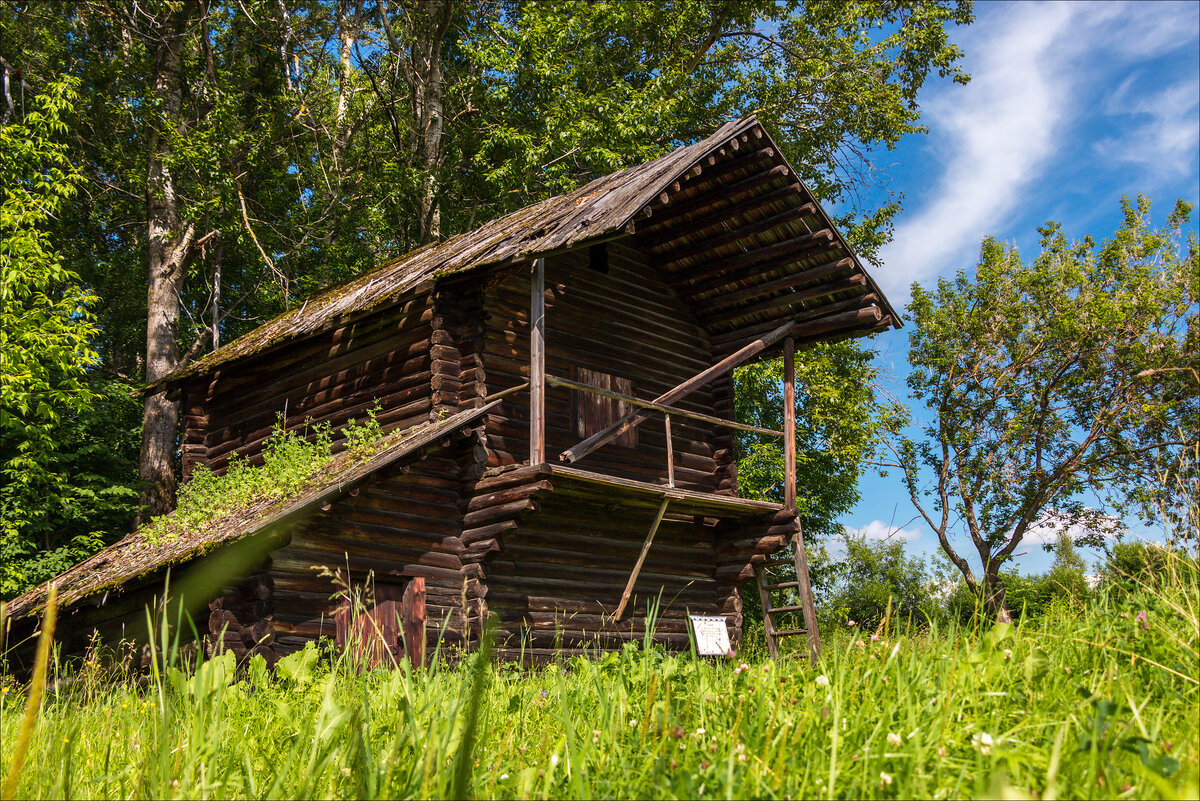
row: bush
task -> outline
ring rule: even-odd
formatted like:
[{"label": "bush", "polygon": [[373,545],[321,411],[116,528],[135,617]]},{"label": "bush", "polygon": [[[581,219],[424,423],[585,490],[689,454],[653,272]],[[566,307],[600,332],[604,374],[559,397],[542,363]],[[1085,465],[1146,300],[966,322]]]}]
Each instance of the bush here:
[{"label": "bush", "polygon": [[871,541],[847,531],[844,537],[847,552],[844,561],[833,564],[830,570],[832,579],[823,606],[824,625],[838,624],[853,620],[863,627],[876,628],[890,611],[891,619],[920,621],[939,613],[938,605],[929,592],[929,576],[923,560],[906,556],[902,541]]}]

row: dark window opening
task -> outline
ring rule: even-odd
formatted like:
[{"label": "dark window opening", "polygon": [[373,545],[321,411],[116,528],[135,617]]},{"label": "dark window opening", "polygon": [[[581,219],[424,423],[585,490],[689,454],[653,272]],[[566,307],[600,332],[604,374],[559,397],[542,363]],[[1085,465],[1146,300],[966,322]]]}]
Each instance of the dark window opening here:
[{"label": "dark window opening", "polygon": [[608,274],[609,268],[607,242],[590,246],[588,251],[589,261],[589,267],[598,272]]}]

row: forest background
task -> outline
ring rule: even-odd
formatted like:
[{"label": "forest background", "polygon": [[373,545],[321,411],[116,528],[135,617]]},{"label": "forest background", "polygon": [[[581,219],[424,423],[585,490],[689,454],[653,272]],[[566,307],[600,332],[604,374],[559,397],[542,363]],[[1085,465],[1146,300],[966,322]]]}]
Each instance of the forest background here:
[{"label": "forest background", "polygon": [[[882,155],[924,133],[917,95],[931,76],[950,86],[968,83],[952,33],[973,19],[968,3],[898,3],[851,8],[839,3],[390,3],[385,0],[227,2],[6,3],[0,16],[0,56],[4,82],[6,268],[4,420],[0,422],[3,597],[11,597],[125,535],[137,519],[172,508],[178,409],[162,395],[141,399],[136,389],[245,332],[315,291],[390,258],[623,167],[656,157],[748,112],[758,113],[867,262],[888,252],[902,197],[879,168]],[[829,543],[859,499],[864,463],[892,418],[873,387],[878,369],[871,344],[845,343],[808,352],[800,368],[799,455],[807,480],[801,500],[806,532]],[[739,416],[768,422],[778,415],[777,366],[768,363],[739,374]],[[745,495],[781,495],[779,453],[746,441],[741,482]]]}]

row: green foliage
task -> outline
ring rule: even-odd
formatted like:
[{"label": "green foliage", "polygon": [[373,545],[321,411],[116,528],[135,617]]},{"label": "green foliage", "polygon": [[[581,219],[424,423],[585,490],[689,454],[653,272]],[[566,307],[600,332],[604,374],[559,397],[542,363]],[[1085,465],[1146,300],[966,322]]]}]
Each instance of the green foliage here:
[{"label": "green foliage", "polygon": [[1191,501],[1185,492],[1197,465],[1176,457],[1195,448],[1200,429],[1200,248],[1193,233],[1183,248],[1179,234],[1191,211],[1181,200],[1161,230],[1150,226],[1148,200],[1123,203],[1124,223],[1111,239],[1098,246],[1089,238],[1071,243],[1053,222],[1042,228],[1041,253],[1031,264],[995,239],[985,239],[974,277],[961,270],[953,280],[941,279],[935,292],[913,285],[909,384],[913,397],[926,404],[932,416],[921,441],[901,440],[897,450],[912,499],[971,585],[976,579],[950,540],[965,539],[980,559],[992,611],[1002,608],[998,572],[1032,526],[1050,512],[1066,525],[1079,524],[1095,533],[1112,520],[1083,504],[1084,497],[1098,498],[1117,518],[1135,511],[1152,520]]},{"label": "green foliage", "polygon": [[138,506],[137,465],[141,434],[141,405],[135,394],[136,388],[123,382],[104,379],[95,371],[88,376],[92,400],[88,407],[64,416],[55,430],[57,450],[55,466],[59,479],[52,492],[40,497],[45,514],[39,535],[8,540],[0,545],[0,557],[8,571],[1,598],[11,598],[55,576],[130,532]]},{"label": "green foliage", "polygon": [[[190,480],[179,487],[177,507],[173,513],[155,518],[143,528],[148,537],[159,540],[186,531],[202,530],[214,519],[237,510],[249,510],[266,502],[295,495],[323,471],[333,460],[333,442],[328,424],[320,424],[303,429],[284,429],[281,419],[263,443],[261,466],[235,454],[221,474],[216,474],[203,465],[197,466]],[[372,408],[365,423],[359,425],[352,419],[339,432],[350,452],[361,461],[374,453],[382,435]]]},{"label": "green foliage", "polygon": [[824,589],[819,607],[828,624],[840,625],[852,620],[866,630],[873,630],[889,616],[893,621],[909,621],[920,626],[940,611],[930,593],[930,577],[922,560],[905,555],[903,541],[872,541],[847,530],[842,537],[846,554],[832,566],[833,582]]},{"label": "green foliage", "polygon": [[77,98],[76,81],[66,80],[48,85],[22,117],[0,128],[0,472],[0,546],[3,550],[0,597],[8,597],[45,570],[29,564],[26,557],[41,545],[44,551],[40,558],[56,564],[65,554],[88,546],[73,545],[63,552],[54,531],[55,507],[74,502],[70,494],[83,488],[63,489],[68,479],[61,435],[65,420],[87,413],[96,399],[85,372],[98,358],[90,343],[97,332],[90,308],[97,299],[81,287],[79,276],[65,267],[47,229],[83,180],[71,162],[65,141],[68,130],[63,118]]},{"label": "green foliage", "polygon": [[[241,675],[228,670],[228,656],[190,668],[176,663],[146,686],[95,680],[103,669],[89,664],[71,685],[61,682],[48,695],[16,797],[147,798],[151,797],[492,798],[1191,798],[1200,790],[1200,745],[1196,738],[1200,675],[1196,635],[1200,581],[1194,569],[1177,571],[1170,585],[1025,622],[972,630],[952,625],[915,632],[893,624],[877,640],[846,629],[827,635],[821,661],[700,660],[636,643],[593,659],[576,657],[529,669],[468,659],[427,669],[360,672],[348,657],[320,661],[315,647],[283,659],[273,678],[258,659]],[[9,683],[0,702],[0,758],[7,764],[23,698]],[[467,717],[479,671],[487,679],[473,727]]]},{"label": "green foliage", "polygon": [[1176,565],[1195,561],[1195,557],[1190,555],[1184,549],[1164,547],[1156,543],[1134,542],[1116,542],[1108,552],[1100,570],[1104,588],[1110,592],[1123,593],[1135,592],[1144,587],[1154,588],[1163,586],[1171,580]]},{"label": "green foliage", "polygon": [[[839,517],[853,508],[858,499],[858,483],[864,459],[873,451],[883,430],[885,410],[877,404],[873,383],[875,376],[870,351],[854,341],[820,345],[797,353],[795,370],[796,410],[797,503],[806,535],[816,540],[840,533]],[[735,373],[736,418],[740,422],[778,430],[783,429],[782,358],[742,366]],[[738,487],[741,496],[783,502],[783,447],[780,438],[739,433]]]}]

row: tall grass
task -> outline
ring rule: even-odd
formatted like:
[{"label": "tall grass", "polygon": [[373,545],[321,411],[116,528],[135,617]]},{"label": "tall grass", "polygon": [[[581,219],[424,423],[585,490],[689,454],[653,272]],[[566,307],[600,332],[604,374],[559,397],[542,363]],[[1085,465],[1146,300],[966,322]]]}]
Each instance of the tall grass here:
[{"label": "tall grass", "polygon": [[[1057,608],[1042,619],[972,631],[952,626],[918,631],[886,629],[876,635],[848,630],[827,633],[822,661],[709,661],[637,644],[591,659],[576,658],[533,670],[490,663],[485,654],[422,670],[363,671],[347,658],[320,659],[316,648],[287,658],[271,676],[260,661],[235,678],[230,656],[190,666],[168,665],[143,688],[107,680],[99,666],[87,665],[73,683],[48,689],[16,797],[367,797],[587,798],[880,797],[1196,798],[1200,793],[1200,621],[1200,582],[1194,562],[1179,562],[1174,579],[1160,587],[1111,594],[1083,609]],[[7,771],[22,718],[23,693],[8,683],[0,707],[0,756]]]}]

